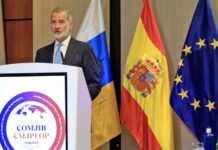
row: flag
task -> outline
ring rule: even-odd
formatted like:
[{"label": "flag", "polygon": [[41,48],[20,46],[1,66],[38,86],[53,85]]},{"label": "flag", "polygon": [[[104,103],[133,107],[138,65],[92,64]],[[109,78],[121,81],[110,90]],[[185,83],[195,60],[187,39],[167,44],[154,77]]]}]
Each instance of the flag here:
[{"label": "flag", "polygon": [[178,64],[178,68],[177,72],[175,76],[174,83],[171,94],[170,101],[172,107],[176,113],[187,126],[200,142],[203,140],[203,136],[206,131],[206,129],[209,125],[211,127],[216,139],[218,138],[218,77],[218,66],[217,68],[218,60],[218,35],[215,22],[210,4],[210,0],[199,0],[186,38],[185,43],[181,52],[181,56]]},{"label": "flag", "polygon": [[169,80],[167,62],[166,58],[166,54],[158,29],[150,4],[150,0],[144,0],[142,10],[138,22],[133,40],[129,51],[123,76],[122,96],[121,107],[121,121],[124,125],[131,133],[137,142],[141,150],[174,150],[173,132],[172,115],[172,111],[169,100],[170,92]]},{"label": "flag", "polygon": [[84,41],[91,45],[96,56],[99,60],[101,64],[102,68],[102,72],[101,81],[102,89],[99,95],[95,99],[92,103],[92,127],[91,148],[95,149],[121,133],[121,129],[118,110],[115,92],[114,84],[111,71],[109,56],[107,46],[106,35],[104,26],[104,22],[101,4],[100,0],[91,0],[91,1],[77,36],[78,40]]}]

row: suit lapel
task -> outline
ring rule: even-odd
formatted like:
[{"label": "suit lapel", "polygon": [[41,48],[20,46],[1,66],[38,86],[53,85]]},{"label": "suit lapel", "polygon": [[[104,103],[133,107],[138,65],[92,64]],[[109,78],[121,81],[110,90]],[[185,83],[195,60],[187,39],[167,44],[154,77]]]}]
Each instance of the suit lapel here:
[{"label": "suit lapel", "polygon": [[54,47],[54,42],[48,47],[49,48],[48,51],[47,55],[48,53],[47,59],[48,57],[48,61],[49,63],[53,63],[53,59]]},{"label": "suit lapel", "polygon": [[74,58],[77,47],[75,43],[76,43],[74,39],[71,37],[70,42],[69,42],[65,57],[65,64],[71,64],[73,62],[73,58]]}]

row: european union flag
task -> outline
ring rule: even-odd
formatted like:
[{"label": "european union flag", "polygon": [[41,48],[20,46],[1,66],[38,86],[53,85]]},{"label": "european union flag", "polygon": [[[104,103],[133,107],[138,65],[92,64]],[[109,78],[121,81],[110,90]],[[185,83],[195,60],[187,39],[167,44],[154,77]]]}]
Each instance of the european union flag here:
[{"label": "european union flag", "polygon": [[212,131],[216,139],[218,138],[218,34],[211,7],[210,0],[199,0],[198,4],[196,8],[192,22],[182,51],[181,57],[179,61],[178,68],[174,82],[171,94],[170,101],[171,105],[176,113],[184,122],[198,139],[198,140],[202,142],[205,131],[208,126],[212,127]]}]

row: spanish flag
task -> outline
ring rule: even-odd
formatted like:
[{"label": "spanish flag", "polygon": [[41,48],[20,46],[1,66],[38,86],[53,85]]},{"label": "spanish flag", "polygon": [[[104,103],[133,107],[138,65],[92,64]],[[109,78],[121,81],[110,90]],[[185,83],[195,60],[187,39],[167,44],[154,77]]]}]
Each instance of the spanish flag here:
[{"label": "spanish flag", "polygon": [[172,112],[169,101],[170,91],[167,62],[166,58],[166,54],[158,29],[150,4],[150,0],[144,0],[141,14],[139,19],[134,37],[129,51],[123,76],[122,98],[121,103],[121,121],[124,125],[131,133],[134,137],[138,144],[141,150],[174,150],[172,115]]}]

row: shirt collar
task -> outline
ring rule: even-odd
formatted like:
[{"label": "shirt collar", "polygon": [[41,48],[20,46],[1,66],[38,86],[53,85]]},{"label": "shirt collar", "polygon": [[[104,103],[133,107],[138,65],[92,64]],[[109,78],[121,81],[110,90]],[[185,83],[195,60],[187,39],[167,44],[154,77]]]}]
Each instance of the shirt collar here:
[{"label": "shirt collar", "polygon": [[[67,47],[69,44],[70,38],[71,40],[71,36],[68,36],[62,43],[61,41],[62,45]],[[57,46],[60,42],[59,43],[56,39],[55,41],[55,46]]]}]

